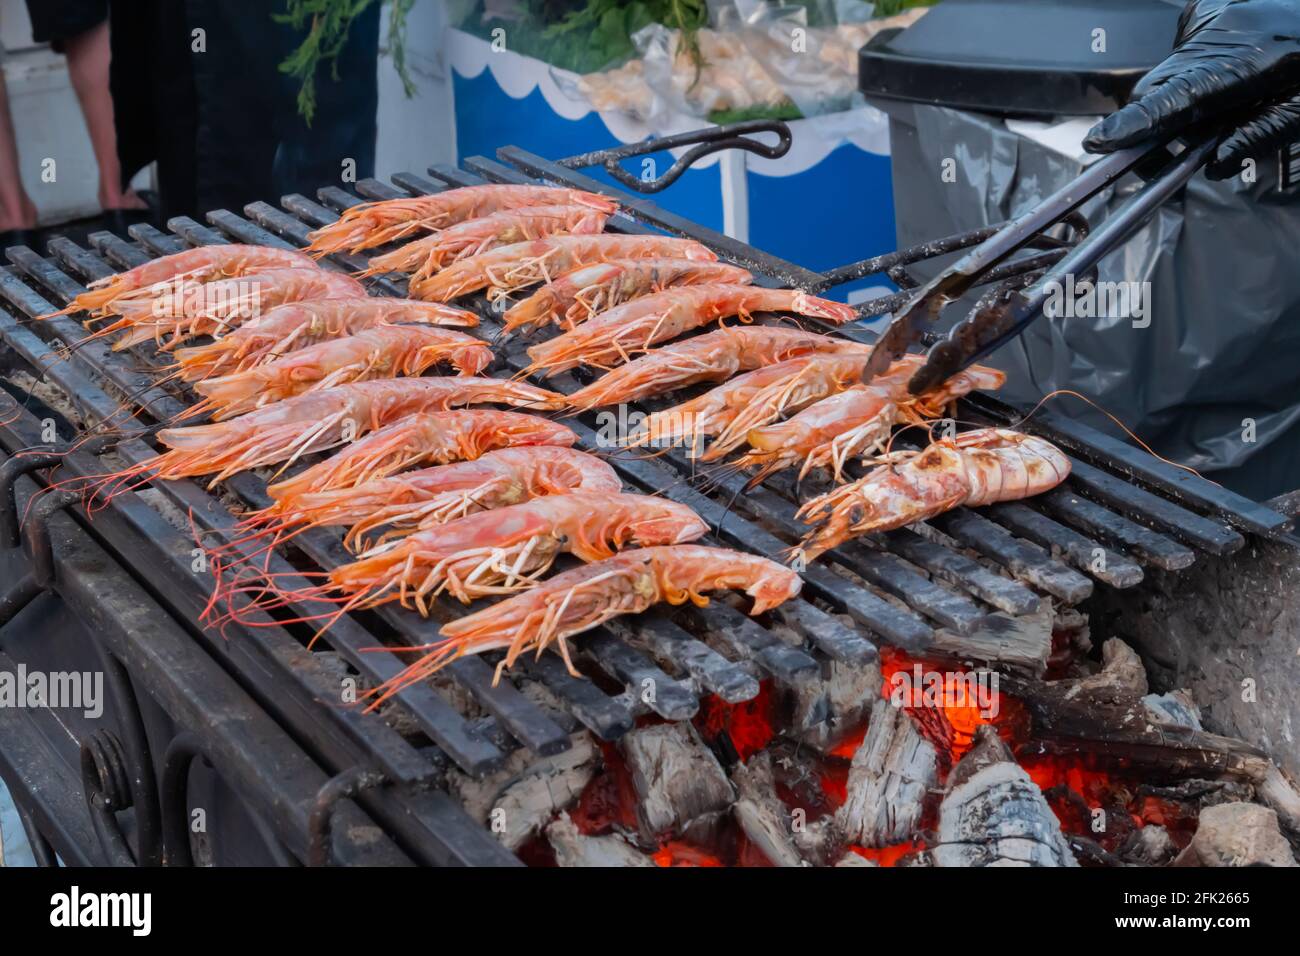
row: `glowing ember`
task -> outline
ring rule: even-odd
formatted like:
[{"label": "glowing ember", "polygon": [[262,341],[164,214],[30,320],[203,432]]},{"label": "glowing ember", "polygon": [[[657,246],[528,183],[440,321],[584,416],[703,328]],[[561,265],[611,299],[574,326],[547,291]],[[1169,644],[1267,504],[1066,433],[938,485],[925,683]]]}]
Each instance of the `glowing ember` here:
[{"label": "glowing ember", "polygon": [[716,857],[688,844],[676,841],[669,841],[653,854],[652,858],[659,867],[720,867],[724,864]]},{"label": "glowing ember", "polygon": [[868,848],[855,845],[848,847],[851,851],[864,858],[872,861],[882,867],[893,867],[905,856],[925,849],[925,845],[918,841],[913,841],[881,848]]},{"label": "glowing ember", "polygon": [[[1181,846],[1190,834],[1179,832],[1195,826],[1195,815],[1178,803],[1139,793],[1136,780],[1126,770],[1087,754],[1041,753],[1034,744],[1031,713],[1018,699],[998,690],[996,680],[945,663],[916,659],[888,646],[881,650],[882,697],[902,707],[940,754],[940,785],[971,747],[978,727],[991,723],[1035,783],[1042,789],[1065,832],[1090,838],[1112,852],[1136,828],[1155,823],[1170,829]],[[789,808],[800,808],[811,823],[844,804],[851,761],[865,738],[867,726],[855,728],[826,753],[795,749],[777,736],[779,696],[768,681],[754,700],[731,705],[714,696],[704,697],[693,725],[726,766],[736,759],[747,761],[772,747],[777,768],[776,796]],[[637,795],[619,748],[603,743],[604,767],[590,782],[569,814],[581,832],[592,836],[615,831],[637,834]],[[724,818],[705,847],[676,840],[661,844],[650,856],[659,867],[771,866],[771,862],[747,837],[734,818]],[[925,850],[924,836],[884,848],[848,847],[851,851],[882,866],[895,866],[906,856]],[[933,831],[940,793],[936,791],[925,807],[918,833]],[[1100,809],[1106,812],[1104,829],[1095,829]],[[545,866],[544,854],[538,852],[535,861]],[[639,723],[658,721],[644,716]],[[1066,647],[1056,649],[1064,659]]]},{"label": "glowing ember", "polygon": [[577,829],[585,835],[601,835],[617,827],[633,833],[637,825],[635,812],[636,796],[631,776],[618,749],[609,743],[601,743],[605,767],[585,787],[570,815]]},{"label": "glowing ember", "polygon": [[693,721],[705,741],[713,742],[725,734],[737,756],[742,762],[766,748],[774,736],[774,701],[769,680],[760,684],[760,692],[754,699],[737,704],[729,704],[714,695],[702,699],[699,712]]},{"label": "glowing ember", "polygon": [[947,758],[948,767],[955,764],[971,747],[976,729],[985,723],[997,723],[1002,712],[1005,695],[976,679],[976,675],[944,665],[917,660],[894,648],[885,648],[881,650],[882,694],[898,706],[902,706],[917,722],[922,734]]}]

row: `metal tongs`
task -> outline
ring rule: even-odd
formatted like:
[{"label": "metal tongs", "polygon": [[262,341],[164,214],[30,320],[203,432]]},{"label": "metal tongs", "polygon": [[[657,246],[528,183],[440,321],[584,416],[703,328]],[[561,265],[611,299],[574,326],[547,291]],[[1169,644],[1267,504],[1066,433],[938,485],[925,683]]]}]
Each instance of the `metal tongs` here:
[{"label": "metal tongs", "polygon": [[1007,289],[982,299],[967,317],[930,348],[925,364],[909,379],[909,391],[916,395],[948,379],[1022,332],[1041,313],[1053,289],[1063,284],[1067,275],[1082,276],[1094,268],[1101,259],[1126,241],[1209,160],[1218,142],[1217,136],[1193,142],[1176,155],[1170,154],[1168,141],[1145,143],[1109,154],[1086,169],[1080,176],[990,237],[917,291],[899,311],[876,344],[862,378],[867,383],[901,357],[911,345],[924,341],[923,319],[936,320],[943,308],[979,284],[989,271],[1077,211],[1087,201],[1131,171],[1142,173],[1147,183],[1118,210],[1024,290]]}]

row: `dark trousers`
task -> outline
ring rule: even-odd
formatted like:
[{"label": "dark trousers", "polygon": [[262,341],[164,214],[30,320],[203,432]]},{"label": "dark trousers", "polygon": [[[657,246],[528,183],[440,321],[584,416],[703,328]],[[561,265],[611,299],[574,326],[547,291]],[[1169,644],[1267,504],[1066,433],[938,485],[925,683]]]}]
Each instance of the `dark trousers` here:
[{"label": "dark trousers", "polygon": [[317,186],[339,182],[346,161],[353,161],[358,178],[373,174],[376,129],[379,4],[374,4],[353,22],[337,64],[337,81],[327,65],[317,71],[317,112],[310,128],[297,112],[298,81],[279,70],[279,65],[303,41],[304,33],[273,21],[271,14],[284,11],[283,2],[244,0],[234,3],[211,0],[115,0],[111,5],[112,66],[111,81],[124,179],[157,160],[162,220],[178,215],[199,216],[218,207],[240,212],[245,204],[259,199],[273,202],[288,192],[314,193]]}]

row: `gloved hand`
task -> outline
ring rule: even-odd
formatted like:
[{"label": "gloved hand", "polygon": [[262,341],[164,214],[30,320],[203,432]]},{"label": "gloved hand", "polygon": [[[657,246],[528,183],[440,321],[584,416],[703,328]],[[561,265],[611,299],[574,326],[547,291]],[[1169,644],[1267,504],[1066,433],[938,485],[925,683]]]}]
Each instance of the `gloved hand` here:
[{"label": "gloved hand", "polygon": [[1174,134],[1202,122],[1230,131],[1207,168],[1207,176],[1223,180],[1239,173],[1246,158],[1258,159],[1300,137],[1300,0],[1192,0],[1181,14],[1173,53],[1135,85],[1132,102],[1095,125],[1083,142],[1087,151],[1101,153],[1136,144],[1156,134]]}]

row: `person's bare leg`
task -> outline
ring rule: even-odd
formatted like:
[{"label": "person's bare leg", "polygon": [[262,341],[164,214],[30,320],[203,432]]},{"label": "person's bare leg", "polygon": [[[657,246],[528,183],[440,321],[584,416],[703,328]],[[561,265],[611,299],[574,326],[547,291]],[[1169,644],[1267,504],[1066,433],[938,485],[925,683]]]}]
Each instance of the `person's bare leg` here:
[{"label": "person's bare leg", "polygon": [[21,182],[16,141],[3,74],[0,70],[0,230],[35,228],[37,217],[36,208],[25,191]]},{"label": "person's bare leg", "polygon": [[103,209],[143,209],[148,207],[133,191],[121,189],[121,170],[117,154],[113,104],[109,88],[109,66],[110,60],[109,25],[106,21],[64,42],[71,81],[80,103],[98,165],[100,179],[99,201]]}]

